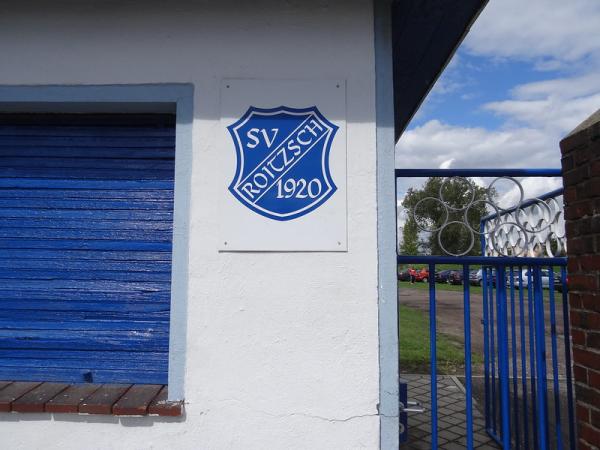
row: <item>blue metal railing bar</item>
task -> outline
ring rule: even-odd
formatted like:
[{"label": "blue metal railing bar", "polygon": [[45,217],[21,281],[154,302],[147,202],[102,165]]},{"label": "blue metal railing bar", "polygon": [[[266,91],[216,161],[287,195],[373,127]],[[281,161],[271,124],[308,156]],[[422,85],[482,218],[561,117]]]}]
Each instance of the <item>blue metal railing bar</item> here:
[{"label": "blue metal railing bar", "polygon": [[[432,449],[437,450],[438,444],[438,438],[437,421],[438,417],[437,394],[437,350],[436,339],[437,335],[436,330],[436,306],[435,283],[435,277],[429,277],[429,299],[430,319],[429,323],[430,331],[430,352],[431,366],[430,370],[431,390],[431,429]],[[435,273],[435,265],[430,263],[429,268],[430,273]]]},{"label": "blue metal railing bar", "polygon": [[486,400],[490,398],[490,349],[489,328],[490,324],[489,315],[487,274],[487,268],[482,271],[483,320],[484,340],[484,377],[485,407],[485,426],[486,430],[491,430],[491,420],[490,418],[491,406],[489,401]]},{"label": "blue metal railing bar", "polygon": [[[490,385],[489,381],[490,373],[489,367],[490,361],[490,344],[488,335],[489,323],[488,298],[487,285],[487,268],[482,271],[482,284],[483,306],[483,317],[484,339],[484,372],[485,376],[484,380],[485,404],[485,426],[486,430],[490,430],[490,414],[491,406],[488,401],[490,393]],[[485,247],[484,224],[481,220],[480,225],[480,243],[482,255],[485,255]]]},{"label": "blue metal railing bar", "polygon": [[529,449],[529,431],[528,408],[527,385],[527,357],[526,359],[525,318],[524,297],[522,275],[523,271],[522,266],[518,267],[519,273],[518,277],[519,295],[520,334],[521,361],[522,375],[523,410],[523,429],[524,445],[525,449]]},{"label": "blue metal railing bar", "polygon": [[534,444],[533,448],[538,449],[537,407],[536,392],[536,377],[535,354],[535,333],[534,306],[532,293],[533,289],[532,276],[532,269],[529,265],[527,272],[528,287],[527,291],[528,307],[529,333],[529,343],[530,365],[532,410],[533,425],[532,426],[533,430]]},{"label": "blue metal railing bar", "polygon": [[543,297],[541,271],[539,266],[533,268],[534,285],[534,309],[535,321],[534,325],[535,329],[536,365],[538,370],[537,383],[537,387],[539,395],[537,395],[538,411],[537,420],[539,444],[540,450],[546,450],[548,447],[548,414],[546,397],[547,387],[546,360],[545,329],[545,322],[543,304]]},{"label": "blue metal railing bar", "polygon": [[484,271],[488,273],[486,281],[488,286],[487,290],[489,297],[489,303],[488,308],[490,320],[489,322],[490,342],[490,353],[491,357],[490,361],[491,367],[491,410],[492,430],[495,435],[497,432],[497,425],[496,402],[497,398],[496,393],[496,352],[497,346],[496,342],[497,338],[494,332],[496,321],[494,318],[494,301],[493,278],[493,274],[491,269],[486,268]]},{"label": "blue metal railing bar", "polygon": [[508,326],[506,302],[505,266],[498,266],[496,272],[497,305],[499,322],[498,327],[499,363],[499,378],[501,394],[502,439],[503,443],[503,448],[507,449],[510,448],[511,437],[510,428],[510,406],[509,381],[510,377],[509,372],[508,339],[508,335],[507,330]]},{"label": "blue metal railing bar", "polygon": [[511,326],[512,358],[513,393],[513,418],[516,442],[517,444],[517,450],[521,448],[520,430],[519,423],[519,413],[518,390],[518,381],[517,352],[516,321],[514,274],[514,269],[511,265],[509,272],[510,288],[510,314]]},{"label": "blue metal railing bar", "polygon": [[[551,349],[552,359],[553,381],[554,404],[555,418],[555,424],[561,424],[560,407],[559,382],[558,377],[558,355],[557,344],[556,321],[554,289],[554,274],[551,266],[549,269],[549,303],[550,311],[551,333]],[[556,426],[555,429],[556,434],[557,450],[562,450],[562,431],[560,426]]]},{"label": "blue metal railing bar", "polygon": [[[472,392],[472,372],[471,349],[471,327],[470,296],[469,284],[465,283],[463,291],[464,330],[465,346],[465,383],[467,392]],[[473,415],[472,396],[466,396],[466,417],[467,421],[466,425],[467,435],[467,450],[473,450]],[[463,280],[469,280],[469,269],[467,265],[463,265]]]}]

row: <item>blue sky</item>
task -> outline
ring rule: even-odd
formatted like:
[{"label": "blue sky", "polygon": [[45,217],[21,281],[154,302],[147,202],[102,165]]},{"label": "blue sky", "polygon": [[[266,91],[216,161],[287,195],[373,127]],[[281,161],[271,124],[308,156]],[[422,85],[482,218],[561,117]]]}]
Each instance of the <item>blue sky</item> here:
[{"label": "blue sky", "polygon": [[600,0],[491,0],[430,93],[397,145],[397,167],[406,167],[409,160],[411,167],[560,167],[559,140],[600,107]]},{"label": "blue sky", "polygon": [[486,103],[500,101],[508,97],[512,88],[520,84],[551,79],[552,74],[545,72],[536,71],[533,63],[525,61],[506,59],[495,59],[484,56],[473,55],[461,47],[441,77],[432,93],[426,100],[408,128],[410,130],[425,124],[428,120],[435,119],[445,123],[466,127],[484,127],[488,129],[496,129],[502,126],[503,118],[482,108]]}]

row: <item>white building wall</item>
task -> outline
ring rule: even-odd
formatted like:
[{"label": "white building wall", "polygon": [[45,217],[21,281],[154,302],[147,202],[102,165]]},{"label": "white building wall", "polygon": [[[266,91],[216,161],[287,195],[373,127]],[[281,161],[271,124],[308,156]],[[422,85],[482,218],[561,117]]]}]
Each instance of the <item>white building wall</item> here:
[{"label": "white building wall", "polygon": [[[106,1],[4,1],[0,7],[0,85],[186,83],[194,84],[194,108],[188,316],[185,387],[186,415],[182,418],[121,418],[97,416],[0,414],[0,448],[121,449],[335,449],[378,448],[379,436],[378,400],[377,251],[373,18],[371,1],[230,1],[196,2]],[[335,253],[218,253],[218,152],[223,151],[217,144],[219,121],[219,88],[222,78],[297,79],[346,79],[347,87],[348,252]]]}]

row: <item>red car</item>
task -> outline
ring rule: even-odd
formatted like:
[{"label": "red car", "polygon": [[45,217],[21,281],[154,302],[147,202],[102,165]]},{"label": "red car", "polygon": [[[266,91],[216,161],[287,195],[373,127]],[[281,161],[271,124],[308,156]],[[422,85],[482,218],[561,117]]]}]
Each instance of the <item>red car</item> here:
[{"label": "red car", "polygon": [[429,278],[429,273],[427,269],[425,268],[420,269],[422,270],[417,270],[409,267],[408,271],[411,276],[414,277],[414,281],[425,282],[427,282]]}]

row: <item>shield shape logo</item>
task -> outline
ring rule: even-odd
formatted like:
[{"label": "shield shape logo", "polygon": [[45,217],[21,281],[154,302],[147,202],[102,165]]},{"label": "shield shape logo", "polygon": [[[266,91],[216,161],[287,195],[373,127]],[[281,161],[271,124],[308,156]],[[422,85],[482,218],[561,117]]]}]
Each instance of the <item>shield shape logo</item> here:
[{"label": "shield shape logo", "polygon": [[338,127],[327,120],[319,111],[316,106],[298,109],[283,106],[271,109],[252,107],[235,123],[227,127],[233,139],[237,157],[236,173],[228,190],[243,204],[255,212],[271,219],[285,221],[297,218],[307,214],[319,207],[331,197],[337,189],[331,177],[329,166],[329,152]]}]

